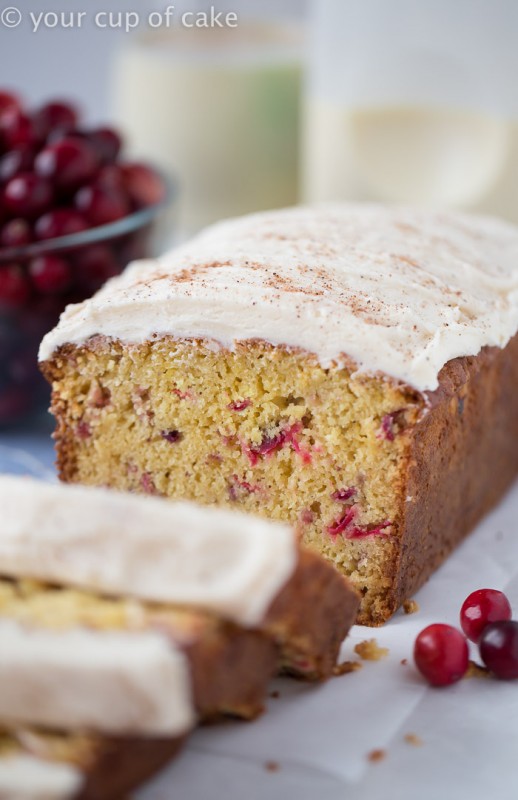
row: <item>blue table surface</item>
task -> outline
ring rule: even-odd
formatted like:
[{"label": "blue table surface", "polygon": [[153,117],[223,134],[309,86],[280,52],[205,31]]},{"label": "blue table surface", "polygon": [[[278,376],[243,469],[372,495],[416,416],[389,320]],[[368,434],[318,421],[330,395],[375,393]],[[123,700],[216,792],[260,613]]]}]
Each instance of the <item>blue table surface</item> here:
[{"label": "blue table surface", "polygon": [[48,414],[44,414],[29,424],[5,430],[0,430],[0,472],[19,474],[29,474],[49,479],[55,476],[54,462],[55,458],[53,443],[51,436],[54,426],[53,420]]}]

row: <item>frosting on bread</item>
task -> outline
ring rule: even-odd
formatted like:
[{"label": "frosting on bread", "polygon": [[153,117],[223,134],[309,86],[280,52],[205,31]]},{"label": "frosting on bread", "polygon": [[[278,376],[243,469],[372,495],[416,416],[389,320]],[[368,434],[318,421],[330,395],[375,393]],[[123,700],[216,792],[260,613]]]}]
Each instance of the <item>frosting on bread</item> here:
[{"label": "frosting on bread", "polygon": [[186,604],[207,610],[247,626],[259,625],[274,600],[294,572],[298,556],[295,534],[288,526],[236,512],[199,506],[189,502],[173,502],[163,499],[121,493],[104,489],[46,483],[13,476],[0,476],[0,574],[16,577],[28,577],[156,602]]},{"label": "frosting on bread", "polygon": [[16,725],[32,724],[58,729],[83,730],[115,735],[143,735],[174,736],[183,734],[195,724],[195,718],[187,657],[162,634],[150,631],[104,631],[75,628],[57,631],[27,626],[5,619],[0,622],[0,685],[7,688],[0,693],[0,718]]},{"label": "frosting on bread", "polygon": [[153,261],[134,262],[123,275],[110,281],[93,299],[67,308],[57,327],[44,338],[39,357],[45,361],[63,343],[81,344],[96,333],[138,344],[162,335],[202,338],[231,349],[237,341],[260,339],[313,353],[324,368],[354,363],[360,371],[383,373],[423,391],[437,389],[440,369],[453,357],[477,354],[483,346],[505,346],[518,327],[518,228],[496,219],[443,211],[439,212],[366,204],[290,208],[242,217],[212,226],[185,245]]},{"label": "frosting on bread", "polygon": [[26,754],[21,753],[0,757],[0,798],[8,798],[8,800],[68,800],[76,795],[80,788],[83,780],[82,772],[74,766],[63,762],[49,761]]}]

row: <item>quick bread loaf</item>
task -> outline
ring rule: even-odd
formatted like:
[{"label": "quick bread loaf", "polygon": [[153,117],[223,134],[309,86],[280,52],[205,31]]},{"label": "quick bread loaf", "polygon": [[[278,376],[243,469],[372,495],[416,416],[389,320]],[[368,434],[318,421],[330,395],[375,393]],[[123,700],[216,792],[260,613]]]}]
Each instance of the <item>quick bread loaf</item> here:
[{"label": "quick bread loaf", "polygon": [[455,213],[369,205],[333,205],[268,212],[218,224],[189,243],[154,261],[136,262],[88,302],[68,308],[56,329],[43,340],[40,356],[44,373],[52,385],[59,472],[63,481],[98,485],[240,509],[296,525],[305,544],[330,559],[353,583],[362,596],[360,622],[380,625],[412,594],[501,496],[518,472],[518,230],[498,220]]}]

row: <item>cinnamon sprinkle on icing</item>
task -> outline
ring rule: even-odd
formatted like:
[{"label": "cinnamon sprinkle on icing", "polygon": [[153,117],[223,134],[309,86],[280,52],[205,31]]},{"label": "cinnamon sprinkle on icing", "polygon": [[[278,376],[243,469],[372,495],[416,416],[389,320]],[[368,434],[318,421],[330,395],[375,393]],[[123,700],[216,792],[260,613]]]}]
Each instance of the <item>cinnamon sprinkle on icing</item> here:
[{"label": "cinnamon sprinkle on icing", "polygon": [[313,353],[324,369],[352,364],[360,371],[385,374],[422,392],[437,388],[440,369],[452,358],[477,354],[483,346],[505,346],[518,327],[518,228],[504,221],[452,212],[438,212],[372,204],[329,205],[264,212],[220,223],[199,234],[195,239],[158,259],[136,262],[122,275],[113,279],[92,299],[66,309],[57,328],[44,338],[39,357],[45,361],[64,343],[82,343],[98,333],[130,343],[143,342],[162,335],[206,339],[213,345],[232,349],[236,342],[257,339]]}]

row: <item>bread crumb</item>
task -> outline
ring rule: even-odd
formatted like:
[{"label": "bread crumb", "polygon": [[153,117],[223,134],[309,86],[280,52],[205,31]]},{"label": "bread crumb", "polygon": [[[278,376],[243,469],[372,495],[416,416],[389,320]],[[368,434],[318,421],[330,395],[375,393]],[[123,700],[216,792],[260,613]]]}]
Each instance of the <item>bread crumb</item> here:
[{"label": "bread crumb", "polygon": [[336,665],[333,670],[333,675],[338,676],[350,673],[361,669],[363,665],[360,661],[345,661],[341,663]]},{"label": "bread crumb", "polygon": [[403,602],[403,609],[405,614],[414,614],[420,610],[419,604],[415,600],[411,599],[408,599]]},{"label": "bread crumb", "polygon": [[411,745],[416,746],[421,746],[423,743],[422,739],[416,734],[414,733],[409,733],[404,736],[404,738],[405,742]]},{"label": "bread crumb", "polygon": [[386,751],[382,749],[375,749],[368,753],[367,757],[370,762],[375,763],[382,761],[386,756]]},{"label": "bread crumb", "polygon": [[369,640],[365,640],[361,642],[354,647],[354,652],[358,654],[363,660],[376,661],[386,657],[389,653],[389,649],[377,646],[377,642],[374,638]]},{"label": "bread crumb", "polygon": [[406,666],[408,664],[408,660],[407,658],[403,658],[400,663],[402,664],[400,665]]},{"label": "bread crumb", "polygon": [[278,762],[274,761],[267,761],[264,766],[267,771],[272,772],[276,772],[280,770],[280,765]]},{"label": "bread crumb", "polygon": [[464,676],[464,678],[468,679],[473,678],[486,678],[490,677],[490,671],[486,667],[482,666],[471,660],[469,662],[468,668]]}]

